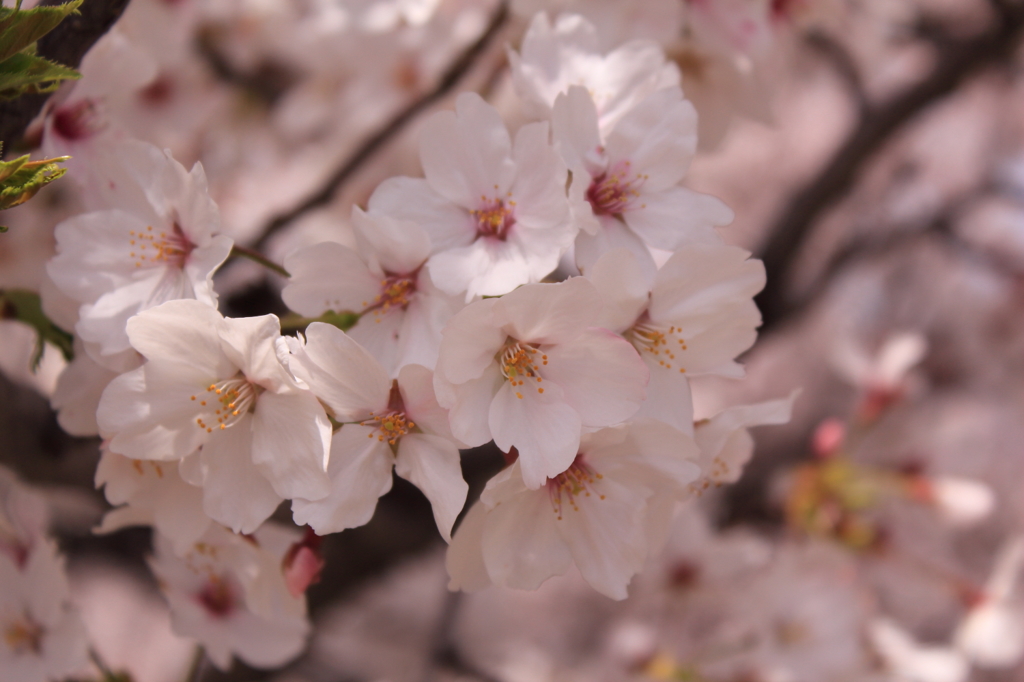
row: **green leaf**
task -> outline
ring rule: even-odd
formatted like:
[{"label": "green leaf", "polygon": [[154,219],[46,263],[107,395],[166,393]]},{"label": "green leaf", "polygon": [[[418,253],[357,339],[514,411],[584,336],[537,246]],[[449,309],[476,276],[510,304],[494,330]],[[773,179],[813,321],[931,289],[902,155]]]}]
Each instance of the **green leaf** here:
[{"label": "green leaf", "polygon": [[27,290],[9,289],[0,291],[0,319],[12,319],[20,321],[34,328],[37,333],[37,344],[31,367],[34,372],[41,361],[45,343],[50,343],[59,349],[67,361],[71,361],[74,355],[72,335],[55,325],[43,312],[38,294]]},{"label": "green leaf", "polygon": [[0,63],[0,98],[10,99],[26,94],[49,92],[53,90],[64,80],[81,78],[81,74],[75,70],[55,63],[27,52],[20,52]]},{"label": "green leaf", "polygon": [[26,10],[4,8],[0,7],[0,61],[4,61],[27,48],[52,30],[69,15],[76,12],[83,0],[74,0],[65,4],[57,6],[44,6]]},{"label": "green leaf", "polygon": [[44,186],[63,176],[67,169],[58,165],[71,157],[61,157],[29,161],[29,154],[7,162],[0,161],[0,211],[22,204],[29,199]]}]

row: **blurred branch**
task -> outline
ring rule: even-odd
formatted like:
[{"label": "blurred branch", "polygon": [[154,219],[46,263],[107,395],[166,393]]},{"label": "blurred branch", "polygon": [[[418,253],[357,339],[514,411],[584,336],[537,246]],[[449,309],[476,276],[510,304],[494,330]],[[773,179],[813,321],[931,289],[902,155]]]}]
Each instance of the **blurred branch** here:
[{"label": "blurred branch", "polygon": [[311,210],[327,204],[348,179],[366,163],[380,149],[420,113],[447,95],[469,71],[499,33],[509,19],[508,0],[500,0],[486,28],[476,41],[465,49],[447,69],[435,87],[400,111],[379,130],[362,144],[323,184],[321,188],[290,210],[274,218],[264,228],[254,247],[260,249],[265,246],[270,237],[292,221]]},{"label": "blurred branch", "polygon": [[1024,3],[1006,8],[988,29],[974,37],[952,41],[940,49],[934,68],[923,79],[879,104],[869,107],[859,123],[825,166],[810,182],[793,196],[775,221],[761,254],[768,276],[767,286],[756,299],[764,317],[763,330],[767,330],[792,313],[796,307],[787,294],[790,273],[808,236],[823,213],[849,192],[866,164],[896,132],[931,104],[953,92],[963,81],[987,67],[1010,58],[1024,31]]},{"label": "blurred branch", "polygon": [[853,58],[845,46],[824,32],[818,31],[811,31],[805,37],[805,43],[827,61],[841,80],[859,109],[862,116],[868,113],[869,103],[859,70]]},{"label": "blurred branch", "polygon": [[[99,40],[120,17],[130,0],[86,0],[80,8],[80,13],[66,18],[52,31],[37,42],[38,55],[60,64],[74,68],[78,68],[86,52]],[[4,151],[15,151],[17,142],[21,140],[28,126],[42,109],[48,98],[48,94],[24,95],[16,100],[0,102],[0,138]],[[41,5],[59,5],[63,0],[42,0]]]}]

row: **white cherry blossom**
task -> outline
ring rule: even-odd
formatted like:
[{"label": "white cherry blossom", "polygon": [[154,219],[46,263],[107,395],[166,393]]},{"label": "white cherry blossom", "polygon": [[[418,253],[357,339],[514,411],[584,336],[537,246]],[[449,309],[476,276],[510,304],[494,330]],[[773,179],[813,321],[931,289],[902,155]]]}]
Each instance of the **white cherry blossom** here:
[{"label": "white cherry blossom", "polygon": [[536,489],[525,487],[519,460],[493,478],[463,521],[450,546],[447,559],[451,589],[477,590],[490,584],[533,591],[551,576],[561,575],[574,563],[585,580],[596,590],[616,600],[627,597],[626,586],[653,553],[659,552],[667,537],[675,502],[700,475],[697,448],[691,439],[674,428],[654,420],[638,420],[627,425],[604,429],[584,436],[571,466]]},{"label": "white cherry blossom", "polygon": [[687,377],[708,374],[730,377],[742,377],[743,369],[733,359],[753,344],[761,318],[752,298],[764,285],[764,268],[760,261],[749,259],[749,253],[737,247],[722,245],[690,244],[677,251],[653,277],[630,252],[620,248],[609,252],[587,274],[605,300],[601,325],[623,335],[636,349],[652,373],[647,398],[638,414],[660,419],[687,433],[692,433],[692,402]]},{"label": "white cherry blossom", "polygon": [[875,618],[868,625],[868,634],[871,642],[889,672],[894,682],[962,682],[968,678],[969,666],[966,660],[956,651],[949,647],[921,645],[907,632],[896,623],[888,618]]},{"label": "white cherry blossom", "polygon": [[40,682],[44,680],[63,679],[88,670],[86,631],[78,615],[69,604],[70,593],[63,562],[53,541],[46,539],[29,556],[26,564],[21,568],[5,554],[0,554],[0,666],[5,682]]},{"label": "white cherry blossom", "polygon": [[501,295],[527,282],[537,282],[554,270],[576,235],[565,192],[567,169],[548,142],[549,132],[547,123],[528,124],[519,129],[513,142],[498,111],[474,93],[464,93],[456,99],[456,111],[437,112],[424,123],[420,140],[420,153],[425,179],[394,177],[381,184],[369,200],[369,211],[416,223],[428,233],[434,254],[426,266],[436,287],[452,295],[464,294],[467,302],[480,295]]},{"label": "white cherry blossom", "polygon": [[101,524],[94,532],[103,533],[112,532],[128,526],[149,525],[171,541],[177,553],[181,554],[194,544],[206,531],[213,521],[203,512],[203,489],[185,481],[179,472],[179,462],[173,462],[132,459],[104,450],[96,469],[95,482],[97,488],[103,486],[107,501],[118,507],[106,513]]},{"label": "white cherry blossom", "polygon": [[534,16],[518,53],[508,50],[514,86],[527,116],[537,119],[549,119],[558,94],[567,93],[571,86],[583,86],[594,98],[599,126],[603,133],[617,122],[644,97],[658,90],[679,85],[679,73],[675,65],[668,62],[660,46],[649,40],[632,40],[605,55],[600,53],[597,33],[593,25],[579,15],[567,14],[559,16],[553,26],[545,13]]},{"label": "white cherry blossom", "polygon": [[283,498],[321,499],[331,491],[326,471],[331,429],[326,413],[314,395],[294,378],[278,358],[279,320],[274,316],[235,319],[222,317],[215,309],[195,300],[178,300],[141,313],[129,321],[127,329],[133,347],[148,360],[144,365],[115,379],[103,393],[97,416],[102,436],[109,438],[109,451],[131,458],[164,461],[184,460],[181,473],[190,483],[203,485],[204,509],[211,518],[240,532],[253,532],[274,510]]},{"label": "white cherry blossom", "polygon": [[481,445],[492,439],[504,452],[516,447],[526,486],[535,490],[570,466],[578,451],[581,429],[614,425],[632,417],[643,400],[649,373],[636,351],[621,338],[597,326],[604,303],[593,285],[578,276],[557,284],[526,285],[500,298],[475,302],[453,317],[444,331],[434,383],[440,405],[449,408],[453,436],[470,446]]},{"label": "white cherry blossom", "polygon": [[733,212],[718,199],[678,186],[688,169],[696,147],[696,112],[677,87],[663,89],[646,96],[603,134],[599,128],[597,108],[591,95],[582,86],[571,86],[567,93],[559,95],[554,104],[552,128],[556,147],[572,171],[573,182],[570,191],[574,214],[581,231],[576,241],[576,262],[583,272],[593,265],[602,253],[617,245],[626,246],[644,261],[654,264],[643,245],[673,252],[687,243],[722,243],[714,227],[729,224],[733,218]]},{"label": "white cherry blossom", "polygon": [[353,221],[359,252],[335,243],[321,243],[294,252],[285,259],[284,266],[292,276],[281,297],[291,309],[305,316],[316,317],[327,311],[360,313],[360,321],[347,332],[368,350],[393,377],[406,364],[418,364],[431,368],[435,365],[442,327],[463,305],[461,298],[447,295],[435,286],[423,267],[431,251],[430,240],[425,231],[416,224],[353,207]]},{"label": "white cherry blossom", "polygon": [[189,173],[167,153],[142,142],[126,142],[117,147],[115,157],[119,168],[111,174],[110,209],[86,213],[66,220],[56,227],[57,255],[47,264],[47,272],[62,293],[81,303],[79,319],[74,331],[85,341],[98,344],[101,356],[115,355],[131,349],[124,327],[130,316],[171,299],[191,298],[216,307],[216,296],[212,284],[212,273],[227,259],[233,243],[230,238],[217,234],[219,220],[216,206],[208,194],[205,174],[198,163]]},{"label": "white cherry blossom", "polygon": [[156,536],[156,553],[150,565],[170,606],[172,626],[177,634],[197,638],[213,663],[222,670],[228,670],[233,654],[249,665],[268,668],[281,666],[302,652],[310,629],[304,595],[296,597],[289,592],[282,570],[282,561],[288,548],[299,536],[294,530],[266,524],[250,536],[236,535],[219,526],[213,526],[179,559],[170,541],[160,535]]},{"label": "white cherry blossom", "polygon": [[694,428],[694,438],[700,450],[700,461],[705,477],[698,483],[702,488],[736,482],[754,452],[754,442],[747,429],[757,426],[788,423],[791,417],[793,403],[799,393],[797,389],[788,398],[726,408],[712,417],[697,422]]},{"label": "white cherry blossom", "polygon": [[437,527],[446,540],[450,538],[451,527],[464,505],[468,487],[462,478],[458,447],[449,430],[447,412],[439,406],[434,395],[432,371],[419,365],[404,365],[394,382],[364,347],[335,327],[317,321],[307,327],[305,344],[294,344],[292,368],[333,412],[336,420],[346,422],[332,438],[329,471],[332,493],[319,501],[294,499],[292,505],[295,523],[308,524],[320,535],[366,524],[372,516],[378,498],[391,489],[392,469],[418,487],[431,502]]},{"label": "white cherry blossom", "polygon": [[968,612],[954,633],[954,642],[958,650],[978,666],[984,668],[1003,668],[1017,664],[1024,656],[1024,611],[1023,606],[1021,572],[1024,567],[1024,536],[1014,535],[1009,538],[1000,549],[991,574],[983,589],[981,598]]}]

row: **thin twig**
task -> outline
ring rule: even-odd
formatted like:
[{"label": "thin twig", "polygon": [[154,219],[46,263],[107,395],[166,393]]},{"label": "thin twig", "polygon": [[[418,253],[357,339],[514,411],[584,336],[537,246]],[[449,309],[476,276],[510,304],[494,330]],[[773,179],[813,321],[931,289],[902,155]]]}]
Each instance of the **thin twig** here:
[{"label": "thin twig", "polygon": [[508,20],[508,0],[501,0],[491,18],[487,27],[477,40],[465,49],[448,68],[434,89],[414,101],[398,113],[379,130],[362,144],[323,184],[319,189],[296,206],[271,220],[264,228],[254,246],[258,249],[263,247],[271,236],[295,219],[313,209],[329,203],[344,183],[371,158],[381,148],[420,113],[447,95],[469,71],[479,58],[488,48]]},{"label": "thin twig", "polygon": [[757,298],[764,318],[763,329],[767,330],[793,311],[793,303],[789,300],[787,290],[790,272],[808,236],[822,214],[850,191],[863,168],[896,132],[931,104],[953,92],[964,80],[991,65],[1010,58],[1024,31],[1024,3],[1006,10],[1001,19],[980,35],[948,44],[939,54],[935,67],[926,77],[868,112],[822,170],[801,190],[794,195],[774,223],[761,254],[768,276],[767,285]]},{"label": "thin twig", "polygon": [[256,251],[236,244],[234,244],[228,257],[242,257],[257,263],[285,278],[289,278],[290,274],[284,267],[272,261]]}]

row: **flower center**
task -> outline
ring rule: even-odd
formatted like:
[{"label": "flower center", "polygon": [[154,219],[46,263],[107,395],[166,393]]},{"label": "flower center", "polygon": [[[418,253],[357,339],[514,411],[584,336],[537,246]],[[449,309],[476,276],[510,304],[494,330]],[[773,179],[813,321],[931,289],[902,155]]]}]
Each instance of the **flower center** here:
[{"label": "flower center", "polygon": [[209,578],[202,590],[195,597],[213,618],[226,618],[234,609],[236,601],[232,587],[225,578],[216,574],[210,574]]},{"label": "flower center", "polygon": [[563,501],[575,511],[579,511],[578,500],[583,497],[591,497],[592,490],[600,500],[605,499],[605,495],[599,494],[595,488],[596,483],[604,477],[586,463],[582,454],[578,454],[570,467],[564,472],[552,479],[548,479],[546,484],[553,510],[560,521],[563,517]]},{"label": "flower center", "polygon": [[379,414],[374,413],[371,418],[363,421],[360,425],[373,427],[374,431],[368,434],[369,439],[376,437],[379,442],[387,441],[390,446],[395,446],[400,438],[415,428],[416,424],[407,417],[404,404],[396,379],[392,384],[387,409]]},{"label": "flower center", "polygon": [[[659,365],[669,370],[673,369],[673,362],[676,358],[675,351],[687,351],[686,341],[680,336],[682,329],[671,326],[667,329],[653,325],[648,318],[635,324],[624,335],[641,354],[648,353],[654,356],[658,361]],[[685,368],[679,367],[679,373],[685,373]]]},{"label": "flower center", "polygon": [[196,418],[197,426],[211,433],[215,427],[223,430],[236,423],[246,414],[253,409],[262,388],[251,383],[240,373],[233,378],[210,384],[205,393],[191,396],[191,400],[198,402],[200,407],[204,409],[205,414]]},{"label": "flower center", "polygon": [[17,620],[7,626],[4,631],[4,640],[10,649],[17,654],[29,653],[40,654],[42,641],[45,632],[41,625],[32,620],[28,615],[24,614]]},{"label": "flower center", "polygon": [[586,193],[586,197],[592,206],[593,212],[598,215],[613,215],[620,214],[628,210],[631,202],[640,196],[639,189],[647,179],[648,175],[640,174],[631,175],[630,162],[626,161],[618,163],[611,171],[594,178]]},{"label": "flower center", "polygon": [[[540,351],[531,345],[521,342],[511,340],[497,357],[502,375],[508,380],[513,387],[519,387],[525,384],[526,379],[531,379],[537,384],[542,383],[543,379],[539,371],[539,367],[548,364],[548,356],[542,353],[539,357],[539,366],[537,355]],[[536,386],[538,394],[544,394],[544,387]],[[517,390],[516,397],[523,400],[523,394]]]},{"label": "flower center", "polygon": [[515,223],[513,212],[515,205],[515,201],[510,200],[506,202],[501,199],[488,200],[485,196],[481,196],[482,208],[470,211],[471,215],[475,218],[478,238],[483,237],[489,237],[503,241],[507,238],[509,231]]},{"label": "flower center", "polygon": [[381,281],[381,293],[376,296],[372,304],[364,301],[364,313],[372,311],[377,322],[392,309],[406,309],[410,303],[411,298],[417,291],[416,282],[417,274],[407,275],[390,275]]},{"label": "flower center", "polygon": [[185,235],[178,224],[174,223],[171,233],[163,231],[158,234],[154,232],[152,226],[148,226],[145,231],[137,231],[133,230],[129,232],[130,257],[135,259],[135,267],[163,265],[182,269],[195,246]]},{"label": "flower center", "polygon": [[54,129],[62,138],[72,141],[77,141],[85,139],[101,131],[103,126],[95,104],[91,99],[86,98],[58,108],[54,111],[52,120]]}]

